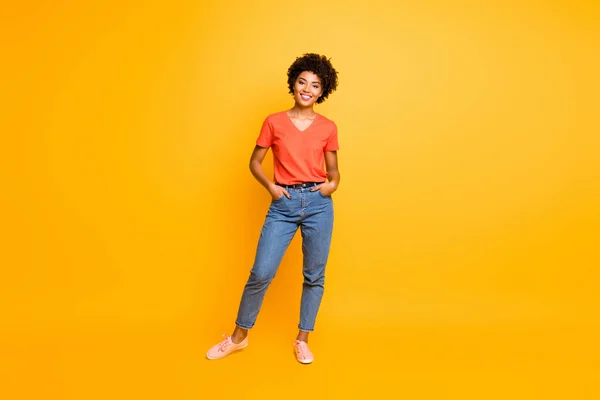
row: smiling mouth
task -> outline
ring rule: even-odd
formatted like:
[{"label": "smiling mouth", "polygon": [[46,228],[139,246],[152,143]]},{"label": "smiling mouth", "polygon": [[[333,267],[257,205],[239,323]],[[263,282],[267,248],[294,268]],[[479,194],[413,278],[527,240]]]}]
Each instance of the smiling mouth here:
[{"label": "smiling mouth", "polygon": [[300,95],[303,100],[310,100],[312,97],[313,96],[305,95],[302,94]]}]

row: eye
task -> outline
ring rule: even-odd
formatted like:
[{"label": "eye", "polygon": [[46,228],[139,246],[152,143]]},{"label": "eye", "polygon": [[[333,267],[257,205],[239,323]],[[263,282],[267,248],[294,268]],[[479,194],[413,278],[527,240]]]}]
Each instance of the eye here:
[{"label": "eye", "polygon": [[313,88],[317,89],[320,87],[317,85],[313,85]]}]

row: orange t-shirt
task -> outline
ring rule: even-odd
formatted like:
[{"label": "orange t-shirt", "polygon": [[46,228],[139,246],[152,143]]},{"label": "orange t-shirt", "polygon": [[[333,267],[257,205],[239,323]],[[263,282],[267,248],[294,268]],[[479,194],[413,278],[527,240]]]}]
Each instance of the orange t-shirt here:
[{"label": "orange t-shirt", "polygon": [[337,133],[337,128],[334,122],[319,114],[315,118],[309,127],[301,132],[292,122],[285,111],[268,115],[265,120],[256,143],[258,146],[266,148],[272,147],[274,163],[274,178],[275,182],[288,185],[306,182],[326,182],[327,174],[325,170],[324,151],[335,151],[339,149]]}]

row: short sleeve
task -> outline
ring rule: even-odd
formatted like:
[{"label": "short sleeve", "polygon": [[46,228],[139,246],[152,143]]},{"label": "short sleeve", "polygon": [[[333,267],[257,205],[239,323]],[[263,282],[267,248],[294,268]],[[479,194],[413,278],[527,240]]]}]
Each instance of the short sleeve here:
[{"label": "short sleeve", "polygon": [[337,127],[334,123],[332,131],[329,136],[326,144],[324,148],[324,151],[335,151],[339,150],[338,138]]},{"label": "short sleeve", "polygon": [[262,126],[260,132],[259,136],[256,142],[257,145],[264,148],[270,148],[273,142],[273,128],[269,116],[264,121]]}]

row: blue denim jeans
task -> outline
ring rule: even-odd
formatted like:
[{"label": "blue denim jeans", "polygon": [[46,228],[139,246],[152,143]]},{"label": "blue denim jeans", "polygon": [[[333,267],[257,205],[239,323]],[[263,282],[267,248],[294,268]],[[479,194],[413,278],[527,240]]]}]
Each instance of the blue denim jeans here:
[{"label": "blue denim jeans", "polygon": [[283,256],[298,228],[300,228],[302,236],[303,266],[304,279],[301,303],[299,329],[308,332],[313,331],[316,318],[324,290],[325,269],[330,247],[333,225],[333,202],[331,197],[322,195],[319,190],[312,192],[309,188],[287,189],[291,198],[284,197],[272,201],[262,228],[254,264],[244,289],[235,325],[245,329],[251,329],[254,325],[267,289],[275,275]]}]

